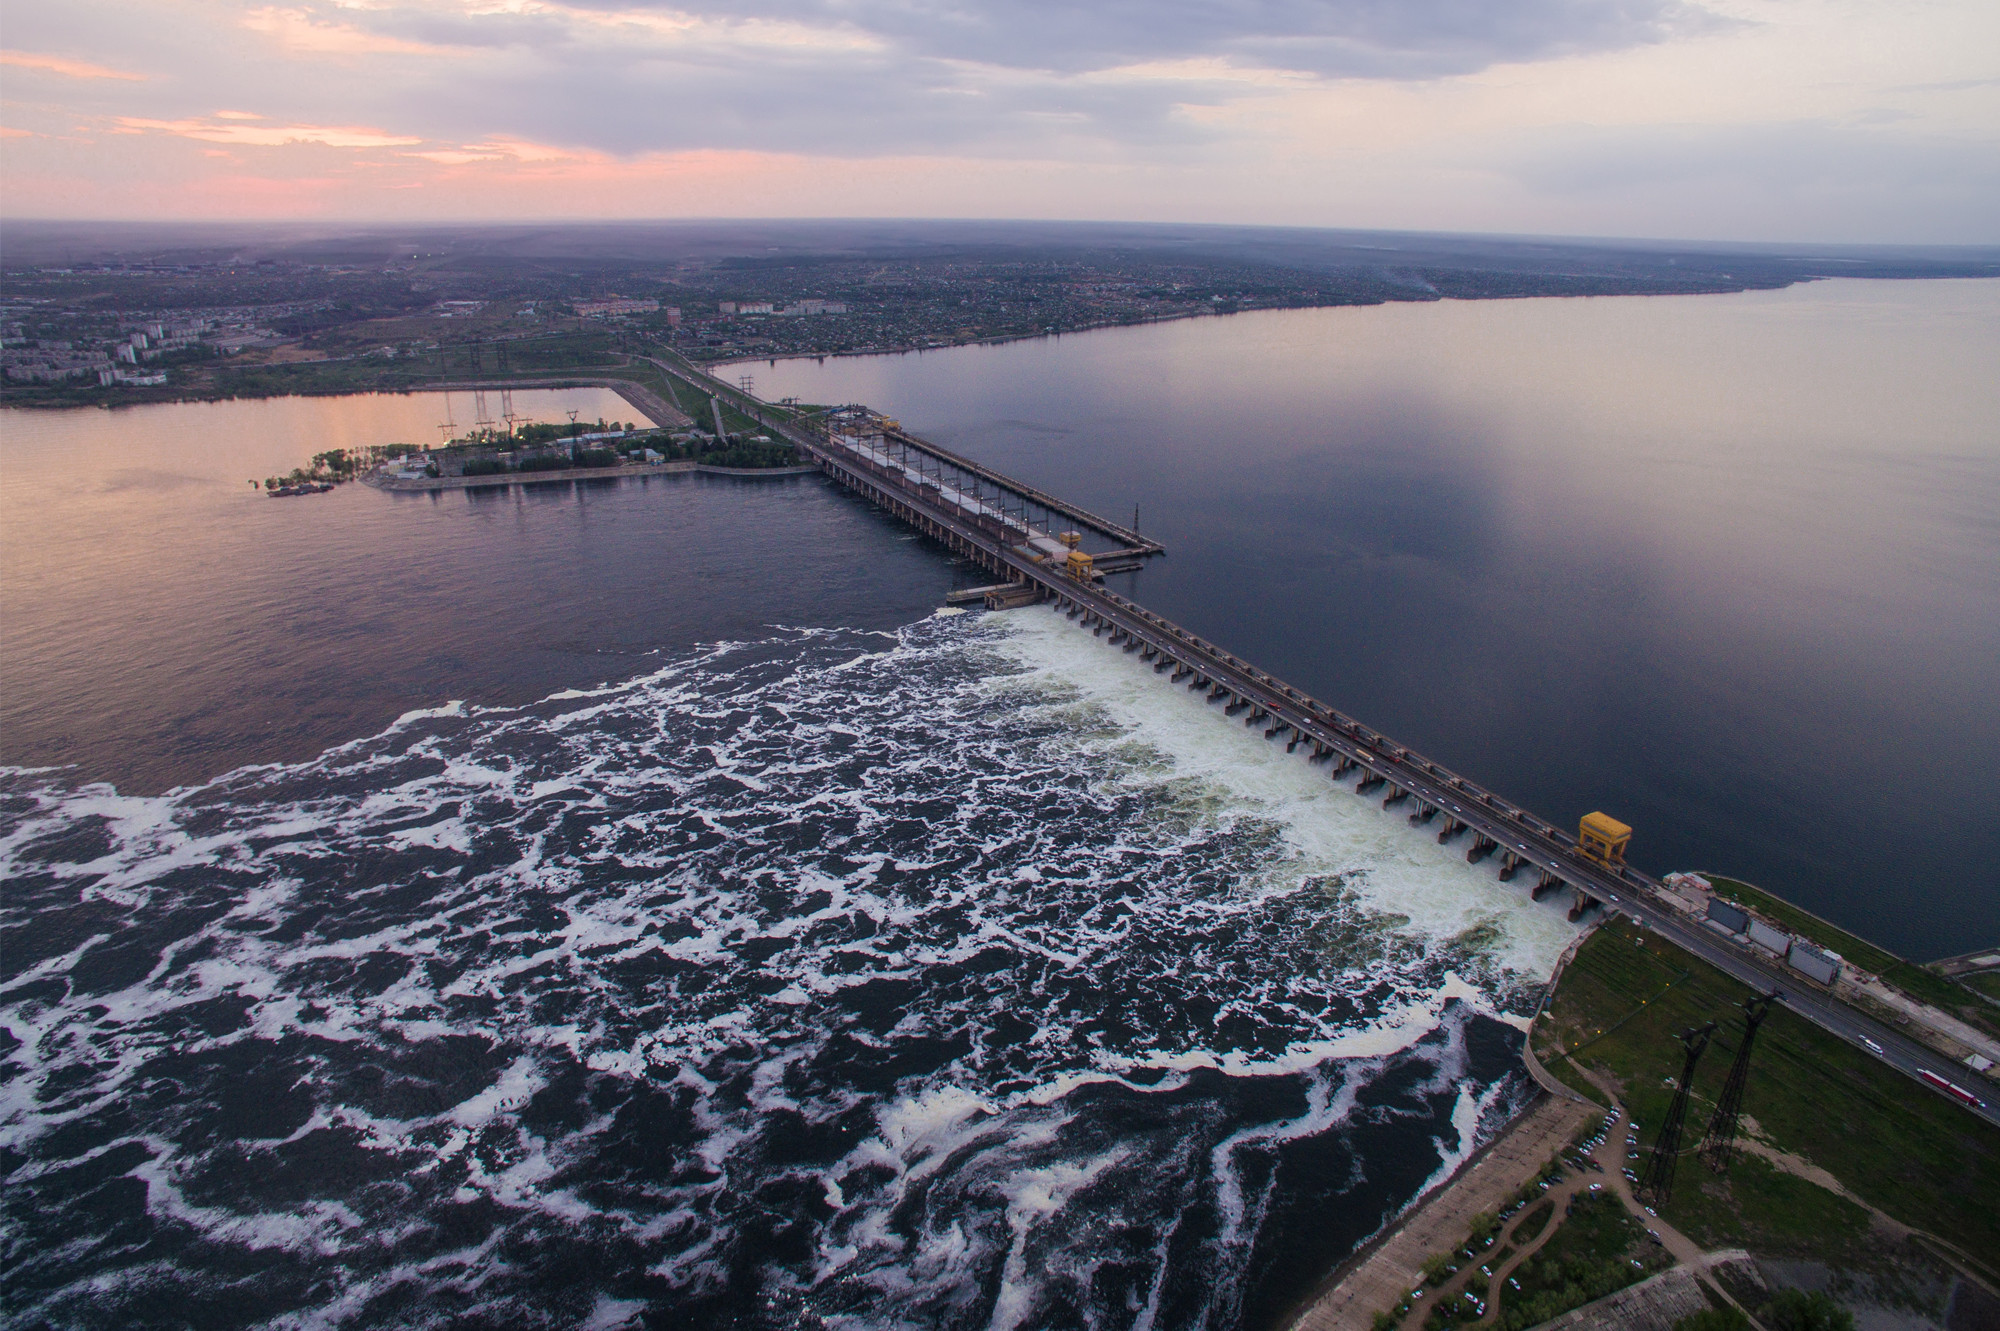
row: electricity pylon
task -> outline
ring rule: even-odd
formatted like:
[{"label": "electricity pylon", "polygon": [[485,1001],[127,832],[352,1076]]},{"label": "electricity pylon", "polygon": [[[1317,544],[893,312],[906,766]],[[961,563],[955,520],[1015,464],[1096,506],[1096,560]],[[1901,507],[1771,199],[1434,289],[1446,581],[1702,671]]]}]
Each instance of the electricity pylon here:
[{"label": "electricity pylon", "polygon": [[1670,1199],[1686,1109],[1696,1065],[1717,1029],[1717,1022],[1711,1021],[1702,1026],[1683,1032],[1677,1037],[1684,1045],[1686,1053],[1683,1069],[1667,1118],[1657,1138],[1645,1173],[1640,1183],[1640,1190],[1650,1196],[1656,1206]]},{"label": "electricity pylon", "polygon": [[1701,1153],[1712,1170],[1719,1174],[1727,1171],[1733,1152],[1751,1052],[1759,1026],[1778,996],[1774,994],[1752,996],[1742,1005],[1746,1018],[1745,1032],[1727,1078],[1724,1090],[1710,1122]]}]

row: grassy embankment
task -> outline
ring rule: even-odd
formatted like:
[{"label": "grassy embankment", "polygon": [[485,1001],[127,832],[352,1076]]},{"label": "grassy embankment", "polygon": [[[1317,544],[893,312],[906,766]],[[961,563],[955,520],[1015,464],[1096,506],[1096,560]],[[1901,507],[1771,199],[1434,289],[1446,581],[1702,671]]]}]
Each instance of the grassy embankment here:
[{"label": "grassy embankment", "polygon": [[[698,428],[714,430],[710,404],[715,396],[683,380],[672,379],[671,387],[663,391],[663,395],[676,402],[694,421]],[[800,404],[789,406],[779,403],[764,403],[760,408],[766,415],[788,422],[795,423],[815,414],[829,410],[824,405]],[[726,395],[722,397],[724,424],[727,432],[752,434],[766,432],[766,427],[736,409]]]},{"label": "grassy embankment", "polygon": [[[717,446],[700,454],[700,460],[711,465],[752,469],[775,468],[797,464],[800,457],[791,445],[781,440],[760,444],[747,441]],[[658,391],[691,417],[696,428],[710,432],[715,430],[714,397],[683,381],[655,370],[662,382]],[[766,427],[731,407],[724,398],[722,412],[723,428],[727,434],[753,436],[766,433]],[[771,407],[773,414],[787,417],[792,413],[781,407]]]},{"label": "grassy embankment", "polygon": [[[1942,1239],[1992,1271],[2000,1264],[2000,1131],[1783,1008],[1775,1008],[1758,1034],[1744,1100],[1745,1132],[1774,1151],[1825,1170],[1850,1192],[1899,1222]],[[1686,1123],[1685,1146],[1699,1144],[1741,1038],[1740,1004],[1750,990],[1699,960],[1620,918],[1600,929],[1579,948],[1533,1037],[1546,1066],[1568,1084],[1602,1101],[1602,1095],[1562,1054],[1616,1086],[1634,1121],[1653,1131],[1663,1122],[1683,1055],[1674,1033],[1714,1018],[1722,1025],[1698,1070]],[[1756,1155],[1741,1154],[1724,1179],[1691,1154],[1683,1156],[1666,1219],[1706,1247],[1743,1246],[1758,1254],[1804,1256],[1867,1267],[1882,1252],[1865,1209]]]},{"label": "grassy embankment", "polygon": [[1708,878],[1718,895],[1760,912],[1790,930],[1840,954],[1848,962],[1878,976],[1910,996],[1935,1007],[1995,1036],[2000,1036],[2000,1013],[1966,988],[1964,984],[1921,965],[1903,959],[1777,897],[1737,880],[1712,876]]}]

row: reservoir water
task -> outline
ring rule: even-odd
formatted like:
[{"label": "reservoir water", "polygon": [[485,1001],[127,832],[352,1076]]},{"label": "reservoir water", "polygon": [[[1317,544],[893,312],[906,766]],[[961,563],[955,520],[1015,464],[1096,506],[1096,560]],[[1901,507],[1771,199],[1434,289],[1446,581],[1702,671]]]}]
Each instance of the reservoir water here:
[{"label": "reservoir water", "polygon": [[[0,419],[0,536],[6,560],[0,724],[0,1115],[9,1318],[65,1324],[325,1325],[1264,1326],[1522,1102],[1518,1026],[1574,927],[1508,885],[1046,611],[936,613],[944,589],[977,575],[816,478],[673,477],[495,491],[265,500],[244,484],[331,446],[429,437],[444,403],[411,397],[211,404]],[[1992,286],[1834,284],[1742,300],[1525,302],[1252,316],[922,357],[756,368],[766,396],[860,397],[1003,467],[1114,514],[1133,503],[1173,552],[1129,583],[1139,598],[1552,817],[1599,805],[1629,814],[1663,856],[1675,835],[1733,869],[1762,841],[1833,872],[1796,893],[1831,914],[1858,856],[1890,861],[1913,827],[1960,877],[1895,879],[1907,940],[1954,952],[1991,937],[1990,845],[1995,485]],[[516,405],[624,418],[624,404],[581,391]],[[1766,369],[1761,409],[1732,375],[1754,349]]]},{"label": "reservoir water", "polygon": [[1140,521],[1171,553],[1114,585],[1141,602],[1559,824],[1601,807],[1636,827],[1632,858],[1653,872],[1700,867],[1759,883],[1904,954],[1925,960],[2000,941],[2000,376],[2000,282],[1826,282],[1732,296],[1466,302],[1269,313],[946,352],[746,365],[766,399],[869,403],[923,435],[1104,514]]}]

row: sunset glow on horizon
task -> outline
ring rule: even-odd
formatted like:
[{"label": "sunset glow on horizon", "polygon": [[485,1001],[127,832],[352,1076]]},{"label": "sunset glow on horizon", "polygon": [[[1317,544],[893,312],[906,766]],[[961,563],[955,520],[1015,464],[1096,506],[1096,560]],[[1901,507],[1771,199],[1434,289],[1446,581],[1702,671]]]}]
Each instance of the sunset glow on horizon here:
[{"label": "sunset glow on horizon", "polygon": [[1017,217],[1161,220],[1804,241],[1991,242],[2000,212],[2000,10],[1969,0],[1890,8],[1844,0],[1528,0],[1485,14],[1430,0],[1386,10],[1348,0],[1317,6],[1116,5],[1083,11],[1036,3],[928,10],[776,0],[745,6],[532,0],[407,0],[250,6],[183,0],[132,7],[88,1],[10,11],[0,129],[9,216],[39,218],[449,220],[755,216]]}]

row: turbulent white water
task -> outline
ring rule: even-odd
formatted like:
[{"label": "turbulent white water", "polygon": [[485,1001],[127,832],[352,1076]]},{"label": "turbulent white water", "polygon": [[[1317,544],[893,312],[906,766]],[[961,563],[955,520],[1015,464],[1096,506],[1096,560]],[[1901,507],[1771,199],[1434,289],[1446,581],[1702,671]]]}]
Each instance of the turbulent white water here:
[{"label": "turbulent white water", "polygon": [[10,1322],[115,1326],[163,1315],[200,1325],[618,1325],[1227,1327],[1266,1317],[1465,1153],[1519,1098],[1517,1013],[1573,932],[1560,911],[1482,869],[1058,616],[1036,609],[993,616],[938,615],[895,636],[795,630],[674,660],[643,679],[507,711],[439,707],[305,764],[254,768],[152,800],[19,771],[5,778],[1,1116]]}]

